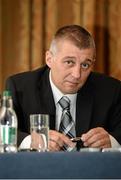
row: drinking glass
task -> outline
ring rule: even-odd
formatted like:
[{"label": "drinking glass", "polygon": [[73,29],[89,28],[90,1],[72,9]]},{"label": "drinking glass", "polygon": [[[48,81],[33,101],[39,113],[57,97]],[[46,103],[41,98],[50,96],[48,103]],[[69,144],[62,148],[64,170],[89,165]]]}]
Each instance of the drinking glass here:
[{"label": "drinking glass", "polygon": [[30,117],[30,126],[31,142],[31,149],[36,150],[40,152],[43,152],[48,151],[48,147],[49,131],[49,115],[47,114],[31,114]]}]

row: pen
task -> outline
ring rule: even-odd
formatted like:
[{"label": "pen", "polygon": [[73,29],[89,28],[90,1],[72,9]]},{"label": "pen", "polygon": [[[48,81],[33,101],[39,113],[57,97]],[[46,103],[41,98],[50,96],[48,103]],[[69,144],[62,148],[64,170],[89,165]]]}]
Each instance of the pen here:
[{"label": "pen", "polygon": [[73,137],[75,138],[71,138],[72,143],[73,142],[77,142],[82,141],[81,138],[82,137]]}]

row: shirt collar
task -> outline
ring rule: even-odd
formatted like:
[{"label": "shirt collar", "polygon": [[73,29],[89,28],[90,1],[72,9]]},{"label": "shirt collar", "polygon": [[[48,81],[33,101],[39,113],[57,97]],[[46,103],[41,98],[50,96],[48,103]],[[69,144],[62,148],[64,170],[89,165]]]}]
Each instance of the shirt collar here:
[{"label": "shirt collar", "polygon": [[55,104],[57,104],[60,99],[64,96],[66,96],[70,99],[71,103],[71,104],[75,104],[76,103],[77,93],[73,94],[63,94],[55,85],[52,81],[51,74],[51,70],[49,74],[50,83],[52,90],[54,98]]}]

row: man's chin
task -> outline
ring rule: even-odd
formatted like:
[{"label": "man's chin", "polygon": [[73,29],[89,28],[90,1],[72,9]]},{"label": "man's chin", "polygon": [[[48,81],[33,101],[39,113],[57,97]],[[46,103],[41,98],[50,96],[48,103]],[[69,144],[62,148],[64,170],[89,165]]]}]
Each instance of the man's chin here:
[{"label": "man's chin", "polygon": [[76,88],[67,88],[66,90],[65,88],[65,93],[63,94],[73,94],[77,93],[79,89],[78,88],[74,89]]}]

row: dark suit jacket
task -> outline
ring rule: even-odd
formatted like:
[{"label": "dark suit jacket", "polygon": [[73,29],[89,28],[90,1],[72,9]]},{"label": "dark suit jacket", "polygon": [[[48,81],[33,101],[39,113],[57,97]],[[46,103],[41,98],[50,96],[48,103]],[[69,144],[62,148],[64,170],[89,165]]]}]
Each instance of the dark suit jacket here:
[{"label": "dark suit jacket", "polygon": [[[115,79],[106,76],[102,74],[92,72],[84,86],[78,91],[76,108],[76,133],[78,137],[83,133],[87,132],[90,129],[96,127],[103,127],[121,144],[121,82]],[[21,141],[30,130],[29,115],[36,113],[41,113],[50,114],[50,129],[55,129],[55,106],[52,92],[49,80],[49,68],[45,67],[38,69],[34,71],[21,73],[13,76],[9,77],[6,83],[7,89],[11,90],[13,95],[14,107],[18,117],[19,130],[25,133],[19,134],[18,143],[22,142]]]}]

